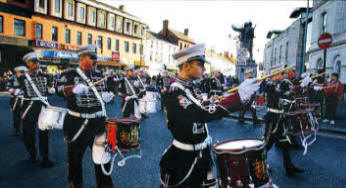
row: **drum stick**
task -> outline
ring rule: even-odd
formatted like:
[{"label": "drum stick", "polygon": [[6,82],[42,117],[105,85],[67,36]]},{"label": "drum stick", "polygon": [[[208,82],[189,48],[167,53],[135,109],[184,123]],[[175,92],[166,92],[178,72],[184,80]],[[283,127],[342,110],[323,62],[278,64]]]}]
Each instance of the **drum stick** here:
[{"label": "drum stick", "polygon": [[88,87],[89,89],[102,82],[108,78],[107,76],[95,82],[89,86]]},{"label": "drum stick", "polygon": [[[296,65],[291,65],[293,66],[286,67],[286,68],[281,70],[265,76],[256,80],[256,82],[260,82],[261,81],[274,76],[281,73],[291,69],[295,68]],[[230,93],[237,91],[240,88],[236,87],[231,89],[225,92]],[[219,96],[217,97],[212,98],[215,100],[224,98],[224,96]],[[211,100],[209,99],[207,100],[203,101],[205,102],[209,102]]]},{"label": "drum stick", "polygon": [[[313,76],[311,76],[311,79],[313,79],[317,77],[321,76],[328,73],[324,72]],[[303,80],[298,81],[301,83]]]}]

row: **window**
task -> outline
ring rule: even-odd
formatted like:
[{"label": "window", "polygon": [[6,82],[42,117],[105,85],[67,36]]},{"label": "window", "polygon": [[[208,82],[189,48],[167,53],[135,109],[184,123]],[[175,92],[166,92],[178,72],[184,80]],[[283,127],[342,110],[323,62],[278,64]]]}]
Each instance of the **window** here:
[{"label": "window", "polygon": [[134,25],[134,34],[137,34],[138,30],[138,25]]},{"label": "window", "polygon": [[65,31],[65,43],[70,43],[70,31],[71,30],[67,29]]},{"label": "window", "polygon": [[39,0],[39,4],[38,4],[40,8],[44,8],[45,6],[45,0]]},{"label": "window", "polygon": [[68,17],[73,17],[73,3],[72,2],[68,2],[68,6],[67,4],[68,8]]},{"label": "window", "polygon": [[21,20],[14,19],[14,34],[20,36],[25,36],[25,21]]},{"label": "window", "polygon": [[58,39],[58,28],[53,26],[52,29],[52,41],[57,41]]},{"label": "window", "polygon": [[85,8],[83,7],[79,7],[79,18],[80,20],[84,20],[85,18]]},{"label": "window", "polygon": [[3,16],[0,16],[0,33],[4,32],[3,31]]},{"label": "window", "polygon": [[129,32],[130,32],[131,23],[127,22],[126,25],[126,31]]},{"label": "window", "polygon": [[274,66],[276,64],[277,56],[277,49],[275,47],[274,52]]},{"label": "window", "polygon": [[325,11],[323,14],[322,12],[322,28],[321,29],[322,33],[325,33],[326,32],[327,20],[327,15]]},{"label": "window", "polygon": [[92,44],[92,35],[90,34],[88,34],[88,43],[89,45]]},{"label": "window", "polygon": [[286,47],[285,56],[286,64],[288,60],[288,54],[289,42],[286,42]]},{"label": "window", "polygon": [[115,50],[118,51],[119,51],[119,40],[116,40],[115,43]]},{"label": "window", "polygon": [[98,48],[101,48],[101,50],[103,45],[102,42],[102,36],[98,36],[98,41],[97,42]]},{"label": "window", "polygon": [[36,24],[36,38],[38,39],[42,39],[42,24]]},{"label": "window", "polygon": [[179,44],[180,47],[180,51],[182,48],[182,43],[180,43],[180,46]]},{"label": "window", "polygon": [[143,54],[143,45],[141,43],[140,48],[140,54]]},{"label": "window", "polygon": [[323,63],[322,59],[318,59],[316,66],[316,68],[317,70],[322,69],[323,69]]},{"label": "window", "polygon": [[81,32],[77,32],[77,43],[78,45],[82,45],[82,33]]},{"label": "window", "polygon": [[137,52],[137,47],[136,43],[132,43],[132,50],[133,54],[136,54]]},{"label": "window", "polygon": [[109,51],[111,48],[111,38],[108,38],[107,41],[107,45]]},{"label": "window", "polygon": [[91,11],[91,20],[94,22],[96,22],[96,13],[93,9],[93,11]]},{"label": "window", "polygon": [[60,0],[55,0],[55,12],[58,13],[60,12],[60,7],[61,9],[60,4]]},{"label": "window", "polygon": [[122,17],[118,17],[117,15],[116,23],[117,21],[116,26],[116,31],[118,32],[122,32],[123,24],[123,18]]},{"label": "window", "polygon": [[334,72],[338,74],[340,77],[341,69],[341,62],[339,61],[337,61],[335,65],[335,69]]},{"label": "window", "polygon": [[282,56],[282,45],[280,45],[279,57],[278,61],[279,59],[279,64],[280,64]]},{"label": "window", "polygon": [[129,52],[129,42],[125,41],[124,43],[125,51],[128,52]]}]

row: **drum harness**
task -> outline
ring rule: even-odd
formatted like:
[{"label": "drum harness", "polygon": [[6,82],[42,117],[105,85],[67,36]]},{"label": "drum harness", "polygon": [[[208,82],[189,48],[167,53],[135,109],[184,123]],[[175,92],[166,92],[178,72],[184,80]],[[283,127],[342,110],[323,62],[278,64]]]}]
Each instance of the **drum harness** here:
[{"label": "drum harness", "polygon": [[[212,138],[209,135],[207,124],[205,124],[205,128],[207,133],[207,138],[201,143],[193,145],[191,144],[186,144],[178,141],[174,139],[171,144],[178,148],[187,151],[199,151],[199,154],[197,155],[192,163],[190,168],[184,178],[174,185],[168,185],[169,179],[166,180],[166,182],[163,181],[161,175],[159,175],[159,178],[162,185],[166,188],[173,188],[179,186],[187,180],[190,176],[194,168],[197,163],[198,159],[202,158],[202,153],[203,149],[207,148],[212,142]],[[201,108],[205,110],[206,110],[204,106],[202,106],[198,100],[193,96],[190,90],[186,88],[178,82],[171,83],[171,87],[176,87],[184,91],[187,97],[195,104]],[[206,187],[211,186],[218,182],[216,178],[215,182],[209,182],[205,184],[203,182],[202,187]],[[214,111],[209,110],[210,114]]]},{"label": "drum harness", "polygon": [[[33,97],[29,99],[30,101],[29,105],[28,106],[25,110],[22,115],[23,120],[24,119],[26,115],[31,108],[34,102],[34,101],[38,101],[39,100],[47,106],[51,106],[50,105],[47,100],[47,98],[42,96],[39,90],[34,83],[31,78],[29,74],[27,73],[24,74],[26,78],[29,82],[35,93],[36,93],[37,97]],[[41,112],[42,114],[42,109]]]}]

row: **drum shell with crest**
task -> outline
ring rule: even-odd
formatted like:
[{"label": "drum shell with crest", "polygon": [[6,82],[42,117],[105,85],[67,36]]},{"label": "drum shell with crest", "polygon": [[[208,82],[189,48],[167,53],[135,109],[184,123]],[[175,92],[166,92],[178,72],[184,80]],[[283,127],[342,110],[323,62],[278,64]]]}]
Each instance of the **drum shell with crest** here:
[{"label": "drum shell with crest", "polygon": [[288,130],[289,134],[293,135],[308,134],[318,131],[319,127],[318,121],[317,119],[312,113],[309,109],[305,109],[307,110],[303,110],[295,111],[287,113],[288,119]]},{"label": "drum shell with crest", "polygon": [[108,118],[107,120],[106,118],[107,134],[107,143],[110,144],[111,151],[115,151],[116,147],[116,146],[122,151],[135,151],[139,149],[140,149],[140,132],[139,119],[135,118]]},{"label": "drum shell with crest", "polygon": [[226,141],[221,143],[218,143],[213,146],[213,151],[215,154],[217,162],[216,164],[218,169],[218,175],[220,179],[219,184],[219,188],[238,187],[236,186],[245,187],[252,187],[253,184],[256,187],[269,186],[273,183],[267,169],[267,154],[265,148],[265,144],[263,140],[250,138],[251,139],[242,139]]}]

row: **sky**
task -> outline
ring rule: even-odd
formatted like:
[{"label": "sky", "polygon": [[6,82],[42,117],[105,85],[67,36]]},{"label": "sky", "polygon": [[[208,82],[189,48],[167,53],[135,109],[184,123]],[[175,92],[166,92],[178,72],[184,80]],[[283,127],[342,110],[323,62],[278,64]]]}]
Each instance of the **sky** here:
[{"label": "sky", "polygon": [[229,51],[236,57],[236,36],[239,34],[231,29],[232,24],[239,27],[248,21],[252,21],[254,27],[256,26],[255,31],[254,46],[253,50],[254,58],[257,62],[262,62],[264,46],[267,41],[266,36],[269,30],[284,30],[296,19],[290,19],[289,16],[296,7],[306,7],[307,3],[305,0],[280,0],[252,1],[248,0],[210,1],[206,0],[202,1],[164,0],[166,1],[132,0],[123,1],[119,0],[99,0],[117,7],[120,5],[125,5],[125,11],[130,13],[138,17],[149,26],[151,32],[159,32],[162,28],[163,20],[169,20],[169,27],[179,31],[183,32],[185,28],[189,28],[189,36],[198,43],[202,42],[206,44],[208,48],[212,48],[219,52]]}]

